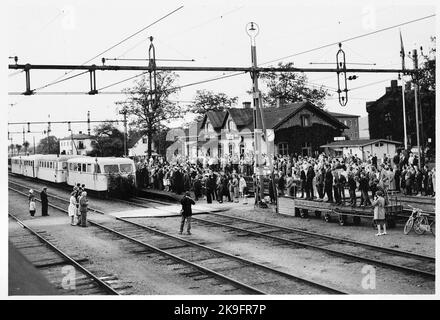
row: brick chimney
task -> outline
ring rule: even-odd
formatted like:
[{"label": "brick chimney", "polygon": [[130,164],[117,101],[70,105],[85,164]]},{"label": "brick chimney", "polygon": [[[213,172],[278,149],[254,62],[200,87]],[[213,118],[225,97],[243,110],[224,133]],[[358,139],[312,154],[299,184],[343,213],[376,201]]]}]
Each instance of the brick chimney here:
[{"label": "brick chimney", "polygon": [[243,107],[244,108],[251,108],[251,102],[244,102],[242,103]]},{"label": "brick chimney", "polygon": [[276,107],[278,108],[283,106],[285,103],[285,99],[283,98],[277,97],[276,103]]}]

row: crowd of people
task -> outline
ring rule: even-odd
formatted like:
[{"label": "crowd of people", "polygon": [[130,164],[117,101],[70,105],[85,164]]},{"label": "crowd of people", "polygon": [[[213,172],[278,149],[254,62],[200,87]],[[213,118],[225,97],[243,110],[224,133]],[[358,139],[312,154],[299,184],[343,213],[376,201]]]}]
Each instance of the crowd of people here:
[{"label": "crowd of people", "polygon": [[[87,218],[88,202],[87,193],[85,190],[85,184],[78,184],[74,186],[69,200],[68,213],[70,220],[71,225],[75,226],[76,225],[86,227]],[[49,216],[48,211],[49,201],[48,203],[47,187],[43,187],[40,196],[42,216]],[[36,200],[34,190],[30,189],[28,194],[29,208],[29,212],[32,218],[36,213]]]},{"label": "crowd of people", "polygon": [[[378,190],[382,190],[385,195],[390,191],[400,192],[405,195],[412,195],[435,196],[435,168],[429,168],[427,164],[419,168],[417,155],[410,152],[403,151],[392,156],[386,155],[379,159],[375,154],[370,156],[364,161],[355,155],[344,157],[331,157],[324,154],[320,154],[314,157],[297,155],[278,155],[273,158],[273,176],[267,175],[268,179],[273,178],[268,185],[269,202],[276,202],[276,195],[286,195],[310,199],[318,199],[339,204],[348,200],[351,206],[366,206],[371,205],[371,200]],[[139,187],[152,188],[182,194],[188,191],[193,191],[196,201],[204,197],[209,204],[214,200],[219,202],[228,201],[238,202],[240,198],[245,198],[249,189],[258,183],[258,178],[253,173],[253,164],[241,158],[237,161],[217,159],[210,157],[201,157],[197,159],[177,158],[169,162],[162,157],[154,157],[137,161],[137,182]],[[356,192],[361,192],[360,204],[357,203]]]}]

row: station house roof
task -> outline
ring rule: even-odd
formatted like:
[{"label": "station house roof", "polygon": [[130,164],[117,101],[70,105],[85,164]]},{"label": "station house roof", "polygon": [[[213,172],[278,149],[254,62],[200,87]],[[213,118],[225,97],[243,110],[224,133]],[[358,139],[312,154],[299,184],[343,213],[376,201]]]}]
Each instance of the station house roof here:
[{"label": "station house roof", "polygon": [[[317,114],[317,115],[333,125],[342,129],[347,129],[348,127],[341,122],[334,116],[330,113],[325,111],[309,102],[305,101],[285,105],[278,107],[270,107],[262,108],[266,128],[271,129],[277,129],[282,124],[298,113],[302,109],[306,108]],[[238,127],[246,127],[253,130],[253,108],[231,108],[224,111],[208,111],[202,121],[201,125],[202,127],[208,118],[215,129],[218,130],[224,127],[228,115],[228,113]]]}]

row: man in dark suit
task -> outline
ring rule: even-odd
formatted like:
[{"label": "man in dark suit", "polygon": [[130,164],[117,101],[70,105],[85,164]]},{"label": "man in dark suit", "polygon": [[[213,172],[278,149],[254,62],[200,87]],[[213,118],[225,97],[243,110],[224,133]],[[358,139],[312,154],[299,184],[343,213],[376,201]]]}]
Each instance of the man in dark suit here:
[{"label": "man in dark suit", "polygon": [[191,198],[190,197],[190,193],[186,192],[185,196],[181,199],[182,211],[181,209],[182,220],[181,218],[180,232],[178,233],[182,234],[184,229],[185,219],[187,222],[187,234],[191,236],[191,224],[192,208],[191,206],[195,204],[195,201]]},{"label": "man in dark suit", "polygon": [[327,202],[333,202],[333,197],[332,193],[333,185],[333,175],[330,166],[327,166],[327,170],[325,175],[324,186],[326,195],[327,193],[327,198],[328,198]]},{"label": "man in dark suit", "polygon": [[42,209],[42,216],[48,216],[48,200],[47,191],[47,187],[43,187],[43,189],[40,194],[40,197]]},{"label": "man in dark suit", "polygon": [[307,199],[312,200],[313,200],[314,196],[313,185],[313,178],[315,177],[315,173],[313,168],[312,165],[309,165],[306,175],[306,195]]}]

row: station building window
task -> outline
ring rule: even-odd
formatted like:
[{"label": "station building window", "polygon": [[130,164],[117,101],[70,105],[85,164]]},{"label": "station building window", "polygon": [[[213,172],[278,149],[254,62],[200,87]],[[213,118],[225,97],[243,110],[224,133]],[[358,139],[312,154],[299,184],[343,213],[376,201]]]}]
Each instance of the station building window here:
[{"label": "station building window", "polygon": [[223,147],[222,143],[219,143],[218,146],[218,157],[222,157],[223,155]]},{"label": "station building window", "polygon": [[310,115],[301,115],[301,125],[302,127],[306,127],[310,126]]},{"label": "station building window", "polygon": [[284,142],[280,143],[278,143],[278,153],[282,155],[288,155],[288,143]]}]

